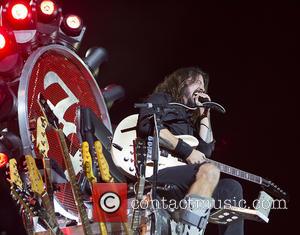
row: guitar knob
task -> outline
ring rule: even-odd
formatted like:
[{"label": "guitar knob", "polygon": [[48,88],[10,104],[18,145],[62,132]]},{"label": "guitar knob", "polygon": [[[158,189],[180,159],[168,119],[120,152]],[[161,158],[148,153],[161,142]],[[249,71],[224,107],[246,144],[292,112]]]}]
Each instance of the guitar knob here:
[{"label": "guitar knob", "polygon": [[126,163],[129,159],[130,158],[126,156],[125,158],[124,156],[124,161],[126,161]]},{"label": "guitar knob", "polygon": [[132,173],[134,170],[134,168],[133,167],[129,167],[129,169]]}]

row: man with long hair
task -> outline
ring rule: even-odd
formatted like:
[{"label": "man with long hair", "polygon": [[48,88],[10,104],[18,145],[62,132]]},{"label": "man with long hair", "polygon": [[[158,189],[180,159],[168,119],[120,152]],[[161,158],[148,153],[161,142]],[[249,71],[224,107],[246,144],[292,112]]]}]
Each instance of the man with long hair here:
[{"label": "man with long hair", "polygon": [[[182,159],[187,165],[178,166],[165,168],[159,171],[157,181],[158,185],[169,185],[170,190],[168,195],[164,195],[169,201],[171,198],[178,201],[184,198],[190,204],[185,209],[181,209],[180,220],[183,224],[181,233],[190,235],[192,231],[200,231],[205,229],[211,209],[214,204],[214,200],[222,203],[225,200],[241,200],[243,196],[241,185],[236,181],[232,179],[223,179],[219,180],[220,172],[218,168],[212,164],[206,162],[206,158],[210,158],[214,148],[215,142],[213,136],[210,119],[210,110],[206,108],[201,107],[203,101],[210,101],[210,96],[207,94],[209,78],[207,74],[198,67],[180,68],[168,76],[158,85],[146,101],[153,104],[159,105],[163,109],[157,115],[161,123],[159,127],[160,147],[169,151],[172,155]],[[153,110],[144,108],[140,110],[138,122],[138,136],[144,138],[153,134],[154,127],[153,114]],[[220,234],[231,235],[243,235],[243,221],[241,220],[228,226],[220,226],[219,230]],[[195,149],[183,141],[178,135],[191,135],[197,138],[199,143]],[[163,107],[172,102],[177,102],[184,105],[169,109],[164,109]],[[192,108],[199,107],[193,110],[187,108],[187,106]]]}]

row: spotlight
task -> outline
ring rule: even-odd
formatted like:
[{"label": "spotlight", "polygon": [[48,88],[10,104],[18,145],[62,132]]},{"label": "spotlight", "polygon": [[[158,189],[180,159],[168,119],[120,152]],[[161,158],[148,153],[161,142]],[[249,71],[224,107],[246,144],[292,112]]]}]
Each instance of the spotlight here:
[{"label": "spotlight", "polygon": [[40,2],[37,8],[38,18],[39,21],[46,23],[48,23],[52,21],[57,18],[58,12],[58,8],[55,2],[50,0],[44,0]]},{"label": "spotlight", "polygon": [[4,153],[0,152],[0,168],[1,168],[5,167],[9,160],[8,156]]},{"label": "spotlight", "polygon": [[83,25],[83,23],[80,17],[76,15],[72,14],[63,17],[61,21],[57,38],[57,42],[72,49],[73,50],[77,50],[83,38],[84,33],[86,28]]},{"label": "spotlight", "polygon": [[74,37],[79,36],[82,30],[83,26],[83,25],[82,21],[80,17],[76,15],[68,15],[62,20],[61,27],[62,30],[66,35]]},{"label": "spotlight", "polygon": [[28,16],[28,10],[27,6],[23,5],[25,4],[19,3],[14,5],[13,5],[11,9],[11,13],[12,17],[16,20],[25,20]]},{"label": "spotlight", "polygon": [[9,54],[16,51],[16,41],[15,36],[13,32],[8,30],[5,28],[0,26],[0,60]]},{"label": "spotlight", "polygon": [[0,50],[1,50],[5,47],[6,43],[6,41],[5,37],[1,34],[0,35]]},{"label": "spotlight", "polygon": [[5,79],[9,78],[11,80],[13,79],[20,74],[23,65],[21,57],[17,50],[17,45],[15,36],[13,32],[12,31],[8,31],[6,28],[0,27],[0,77]]},{"label": "spotlight", "polygon": [[33,15],[34,8],[31,7],[28,3],[28,2],[20,0],[16,0],[14,1],[8,2],[4,7],[2,11],[3,15],[3,25],[7,25],[11,27],[12,29],[17,30],[22,30],[26,29],[33,28],[34,17],[32,17]]},{"label": "spotlight", "polygon": [[89,49],[88,49],[83,60],[88,66],[94,77],[96,77],[98,74],[100,65],[105,61],[107,60],[107,51],[103,48],[97,47],[93,47]]},{"label": "spotlight", "polygon": [[111,107],[115,101],[122,99],[125,95],[125,91],[123,87],[119,85],[112,84],[107,86],[102,90],[103,97],[105,101],[108,108],[112,108]]}]

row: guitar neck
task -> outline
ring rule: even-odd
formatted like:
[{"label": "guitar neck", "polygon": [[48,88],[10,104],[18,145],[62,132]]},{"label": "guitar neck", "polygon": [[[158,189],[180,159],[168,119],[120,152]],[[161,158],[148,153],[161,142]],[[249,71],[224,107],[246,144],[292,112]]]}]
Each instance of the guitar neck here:
[{"label": "guitar neck", "polygon": [[232,167],[216,161],[209,159],[206,160],[219,168],[221,172],[237,177],[242,179],[256,183],[260,185],[262,184],[262,177],[255,175],[239,169]]},{"label": "guitar neck", "polygon": [[135,208],[133,212],[132,222],[131,227],[135,233],[136,234],[140,234],[135,232],[137,232],[140,225],[141,217],[141,208],[136,208],[136,206],[139,206],[141,201],[142,201],[144,193],[145,181],[145,177],[140,177],[139,180],[138,190],[136,198],[136,203]]},{"label": "guitar neck", "polygon": [[50,159],[48,157],[44,156],[43,155],[44,172],[44,177],[45,181],[46,189],[48,193],[48,194],[53,201],[53,188],[52,183],[51,170],[51,166]]},{"label": "guitar neck", "polygon": [[55,234],[59,235],[63,235],[62,231],[59,228],[55,214],[55,209],[54,211],[53,203],[49,196],[47,192],[45,191],[41,196],[42,201],[43,205],[47,212],[45,216],[49,218],[43,218],[48,224],[50,228],[54,233]]},{"label": "guitar neck", "polygon": [[78,209],[79,215],[81,219],[83,228],[85,235],[92,235],[92,232],[88,217],[81,195],[78,184],[77,184],[75,172],[71,161],[67,145],[65,136],[62,130],[58,130],[58,133],[61,145],[62,151],[64,158],[64,162],[68,173],[71,186],[73,193],[74,199],[76,203]]}]

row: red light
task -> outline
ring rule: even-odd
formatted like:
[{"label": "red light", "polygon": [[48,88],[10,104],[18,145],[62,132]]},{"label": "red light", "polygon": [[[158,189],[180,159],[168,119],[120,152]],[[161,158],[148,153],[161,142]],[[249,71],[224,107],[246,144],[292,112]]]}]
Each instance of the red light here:
[{"label": "red light", "polygon": [[81,20],[78,16],[74,15],[69,15],[66,19],[66,23],[69,28],[73,29],[77,29],[81,27]]},{"label": "red light", "polygon": [[2,153],[0,153],[0,168],[5,167],[8,162],[8,156],[6,154]]},{"label": "red light", "polygon": [[4,48],[6,44],[6,40],[4,36],[1,34],[0,35],[0,50]]},{"label": "red light", "polygon": [[17,4],[16,4],[12,7],[11,12],[13,18],[17,20],[24,20],[28,15],[28,9],[24,4],[20,3],[19,3]]},{"label": "red light", "polygon": [[52,15],[55,11],[55,6],[54,2],[49,0],[44,0],[46,1],[42,1],[40,5],[40,9],[43,14],[48,15]]},{"label": "red light", "polygon": [[71,14],[73,15],[68,15],[64,17],[63,21],[61,23],[61,28],[63,32],[69,36],[75,37],[79,35],[80,35],[81,32],[83,28],[83,24],[81,19],[79,16],[75,15]]}]

